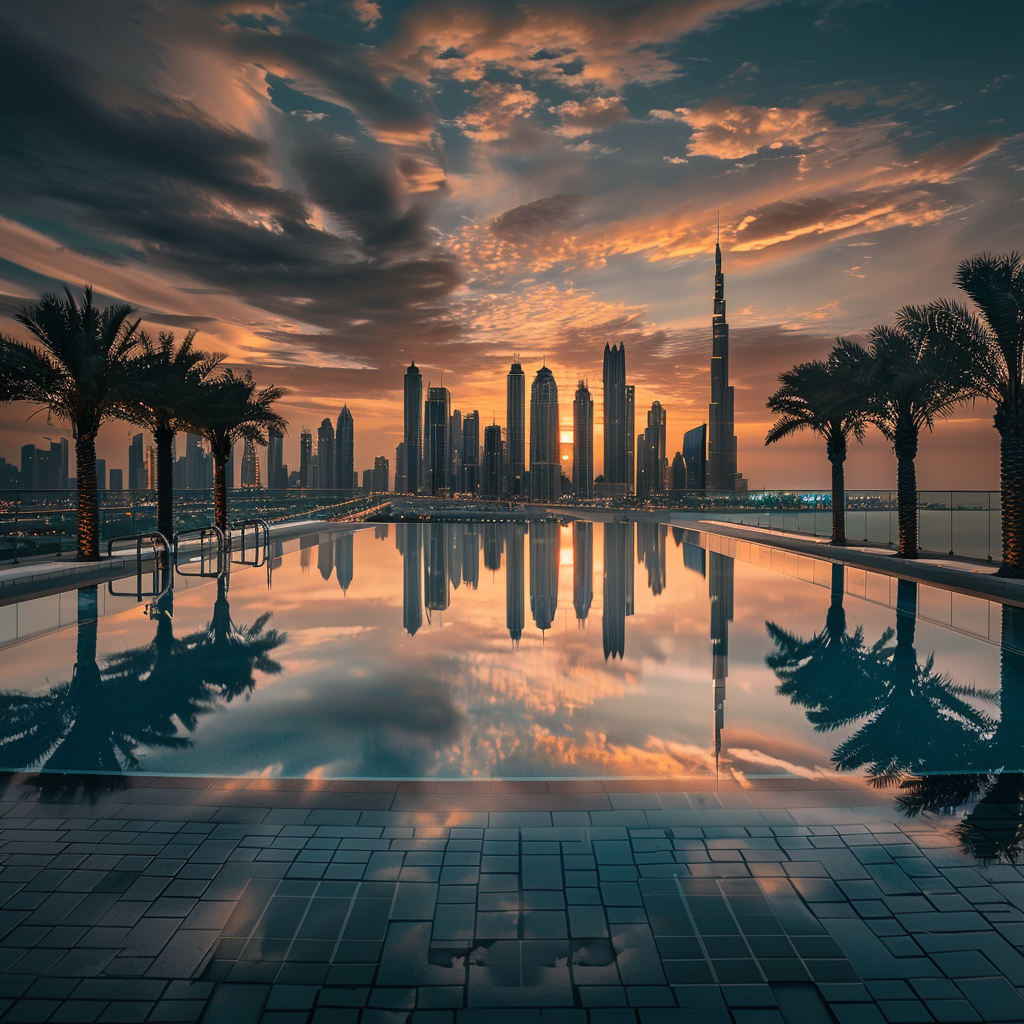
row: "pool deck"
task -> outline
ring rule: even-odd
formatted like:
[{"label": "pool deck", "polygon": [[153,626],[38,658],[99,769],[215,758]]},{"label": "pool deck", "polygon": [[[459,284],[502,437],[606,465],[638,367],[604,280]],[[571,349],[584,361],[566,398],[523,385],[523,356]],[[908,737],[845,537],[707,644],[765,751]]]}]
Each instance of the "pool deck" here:
[{"label": "pool deck", "polygon": [[872,1024],[887,1021],[1024,1021],[1024,872],[1011,864],[984,866],[960,849],[946,817],[901,815],[889,792],[804,786],[695,792],[658,783],[416,783],[142,777],[76,780],[9,775],[0,797],[0,1013],[5,1021],[361,1022],[365,1024],[510,1024],[521,1021],[655,1024],[696,1019],[713,1024]]}]

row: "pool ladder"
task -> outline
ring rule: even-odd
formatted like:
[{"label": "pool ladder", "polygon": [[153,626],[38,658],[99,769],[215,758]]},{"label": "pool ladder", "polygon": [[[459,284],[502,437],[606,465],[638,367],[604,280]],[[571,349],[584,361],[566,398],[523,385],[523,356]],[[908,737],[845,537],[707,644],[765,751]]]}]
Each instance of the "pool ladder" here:
[{"label": "pool ladder", "polygon": [[[135,596],[140,603],[145,597],[160,600],[172,587],[171,556],[171,546],[161,532],[154,531],[118,538],[114,538],[107,542],[107,557],[112,557],[114,544],[134,542],[135,546],[136,578],[136,592],[115,590],[113,580],[108,581],[108,592],[114,596]],[[145,573],[144,564],[151,562],[152,584],[150,589],[144,589],[143,580]],[[144,548],[148,544],[150,551],[144,555]]]}]

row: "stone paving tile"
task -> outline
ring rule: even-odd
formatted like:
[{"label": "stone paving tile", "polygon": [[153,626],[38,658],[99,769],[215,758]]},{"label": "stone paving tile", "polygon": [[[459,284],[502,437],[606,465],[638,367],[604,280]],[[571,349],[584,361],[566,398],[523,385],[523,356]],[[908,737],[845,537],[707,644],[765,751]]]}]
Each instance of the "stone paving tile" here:
[{"label": "stone paving tile", "polygon": [[669,1022],[691,1015],[725,1024],[1024,1019],[1024,874],[1011,864],[979,865],[959,850],[946,822],[929,815],[903,820],[882,803],[850,807],[849,795],[791,791],[773,807],[774,793],[654,792],[650,786],[547,788],[547,784],[507,784],[467,791],[449,783],[407,787],[356,782],[338,786],[149,779],[78,803],[39,802],[29,779],[10,781],[0,811],[0,1019],[72,1021],[449,1021]]}]

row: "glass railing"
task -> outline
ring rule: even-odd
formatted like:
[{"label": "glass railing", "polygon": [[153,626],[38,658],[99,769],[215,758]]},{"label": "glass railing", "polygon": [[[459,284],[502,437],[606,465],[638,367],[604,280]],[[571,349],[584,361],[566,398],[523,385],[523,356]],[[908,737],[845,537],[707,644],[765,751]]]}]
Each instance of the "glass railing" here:
[{"label": "glass railing", "polygon": [[[76,491],[70,490],[0,490],[0,562],[48,554],[58,555],[75,547],[77,527]],[[334,491],[307,489],[229,489],[228,494],[228,521],[259,518],[274,523],[305,519],[334,519],[357,513],[378,502],[378,498],[358,491]],[[155,491],[146,490],[108,490],[99,492],[100,544],[112,539],[157,530]],[[174,532],[190,530],[213,523],[213,490],[180,490],[173,495]]]}]

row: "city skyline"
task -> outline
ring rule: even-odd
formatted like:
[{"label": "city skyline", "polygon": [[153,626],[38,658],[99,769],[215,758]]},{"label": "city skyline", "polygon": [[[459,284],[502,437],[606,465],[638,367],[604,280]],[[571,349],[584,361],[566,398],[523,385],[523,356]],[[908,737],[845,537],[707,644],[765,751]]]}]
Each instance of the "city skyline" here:
[{"label": "city skyline", "polygon": [[[683,434],[706,420],[713,348],[706,312],[718,213],[731,294],[731,381],[741,465],[751,487],[824,487],[829,473],[810,436],[764,451],[768,397],[780,369],[825,354],[837,334],[860,339],[904,305],[956,294],[951,279],[961,258],[1019,248],[1024,216],[1016,180],[1024,137],[1015,91],[1022,7],[998,0],[971,18],[953,0],[882,7],[882,1],[655,0],[644,4],[517,4],[484,0],[459,16],[447,0],[280,5],[254,14],[246,5],[160,0],[131,13],[116,0],[99,0],[89,16],[68,4],[55,19],[31,7],[9,12],[3,41],[10,94],[31,98],[4,111],[6,147],[0,155],[0,230],[6,261],[0,280],[0,330],[24,338],[10,315],[43,292],[94,284],[98,302],[132,302],[148,331],[198,329],[197,344],[291,392],[279,410],[289,422],[281,463],[299,466],[302,424],[313,427],[347,403],[358,425],[353,461],[360,472],[403,441],[401,375],[414,356],[426,380],[445,381],[457,409],[478,409],[484,426],[506,405],[501,371],[516,352],[528,377],[546,363],[567,396],[578,379],[589,381],[595,400],[595,472],[602,472],[604,401],[596,389],[603,346],[627,344],[638,421],[656,399],[667,411],[667,449],[681,450]],[[998,465],[988,405],[978,402],[922,440],[919,468],[921,487],[993,488]],[[847,463],[850,487],[887,486],[896,474],[885,440],[872,433]],[[0,454],[8,459],[43,436],[28,406],[0,409]],[[100,433],[98,457],[122,469],[128,425],[111,423]],[[560,429],[572,429],[564,399]],[[45,431],[69,439],[64,424]]]}]

